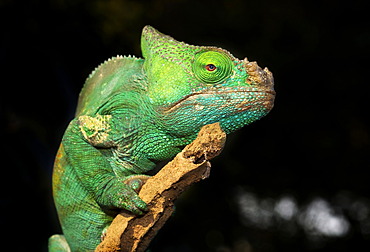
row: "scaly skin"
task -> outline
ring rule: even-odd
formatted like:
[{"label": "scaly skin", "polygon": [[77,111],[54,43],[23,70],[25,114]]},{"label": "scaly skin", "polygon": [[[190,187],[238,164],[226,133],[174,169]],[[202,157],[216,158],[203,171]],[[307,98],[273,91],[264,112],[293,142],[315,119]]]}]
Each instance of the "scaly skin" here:
[{"label": "scaly skin", "polygon": [[119,211],[124,209],[137,215],[143,214],[147,210],[147,206],[138,196],[135,190],[139,189],[145,179],[144,173],[152,169],[158,161],[170,158],[177,154],[183,146],[194,140],[201,126],[219,121],[223,130],[228,133],[263,117],[272,109],[275,95],[272,74],[266,67],[263,71],[256,63],[237,59],[225,50],[214,47],[193,46],[175,40],[147,25],[143,30],[141,44],[144,59],[117,56],[101,64],[88,78],[80,95],[76,116],[69,125],[62,140],[55,162],[53,176],[53,195],[64,235],[53,235],[49,241],[49,251],[93,251],[101,240],[102,233]]}]

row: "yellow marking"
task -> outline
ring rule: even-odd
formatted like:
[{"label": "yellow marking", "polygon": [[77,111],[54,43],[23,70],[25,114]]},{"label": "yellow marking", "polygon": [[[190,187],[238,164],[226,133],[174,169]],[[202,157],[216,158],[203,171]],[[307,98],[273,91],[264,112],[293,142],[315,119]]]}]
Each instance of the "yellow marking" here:
[{"label": "yellow marking", "polygon": [[60,144],[60,146],[58,150],[54,164],[52,181],[53,187],[53,193],[55,198],[56,196],[56,195],[60,188],[61,183],[61,179],[65,171],[65,166],[62,164],[65,162],[64,157],[65,153],[63,144]]},{"label": "yellow marking", "polygon": [[109,124],[109,122],[112,116],[110,115],[100,115],[98,114],[94,117],[84,115],[79,117],[80,126],[79,126],[82,133],[85,138],[86,139],[93,145],[97,145],[102,144],[108,139],[111,128]]}]

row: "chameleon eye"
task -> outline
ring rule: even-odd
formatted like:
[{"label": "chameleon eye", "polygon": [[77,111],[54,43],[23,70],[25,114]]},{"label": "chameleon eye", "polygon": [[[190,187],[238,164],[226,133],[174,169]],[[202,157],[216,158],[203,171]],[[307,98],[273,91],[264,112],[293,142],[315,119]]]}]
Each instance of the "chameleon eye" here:
[{"label": "chameleon eye", "polygon": [[218,51],[214,51],[210,50],[212,51],[207,51],[199,53],[195,56],[195,59],[192,66],[194,74],[198,80],[208,84],[213,84],[220,83],[230,76],[232,70],[233,64],[230,58],[225,54]]},{"label": "chameleon eye", "polygon": [[209,64],[205,66],[206,70],[208,71],[212,71],[216,70],[216,66],[212,64]]}]

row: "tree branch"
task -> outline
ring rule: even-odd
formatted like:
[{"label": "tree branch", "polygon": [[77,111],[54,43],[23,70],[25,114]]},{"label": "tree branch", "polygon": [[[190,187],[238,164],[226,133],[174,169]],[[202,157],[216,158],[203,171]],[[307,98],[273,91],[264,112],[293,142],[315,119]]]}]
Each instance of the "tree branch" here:
[{"label": "tree branch", "polygon": [[111,252],[115,251],[134,252],[138,252],[145,251],[151,241],[173,212],[174,202],[185,189],[191,185],[201,180],[208,178],[211,166],[209,160],[218,155],[222,150],[226,139],[226,135],[220,128],[219,123],[207,125],[202,128],[197,137],[192,143],[188,145],[170,162],[165,166],[154,176],[148,179],[141,189],[139,193],[140,198],[148,204],[149,212],[142,216],[135,216],[131,215],[126,212],[122,212],[116,216],[107,231],[106,237],[95,250],[97,252]]}]

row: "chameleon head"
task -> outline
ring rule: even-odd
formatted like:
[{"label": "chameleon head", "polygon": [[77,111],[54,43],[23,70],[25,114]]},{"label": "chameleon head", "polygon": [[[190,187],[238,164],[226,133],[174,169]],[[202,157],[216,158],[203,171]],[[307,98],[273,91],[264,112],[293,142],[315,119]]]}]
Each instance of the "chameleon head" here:
[{"label": "chameleon head", "polygon": [[148,93],[150,101],[157,109],[167,127],[178,134],[183,135],[193,133],[205,124],[220,122],[222,129],[228,133],[265,116],[273,107],[275,95],[273,75],[267,68],[263,69],[258,66],[256,62],[249,62],[247,58],[240,60],[224,49],[206,46],[195,46],[177,41],[170,37],[159,32],[150,26],[146,26],[143,31],[142,38],[142,49],[145,60],[144,71],[148,79]]}]

